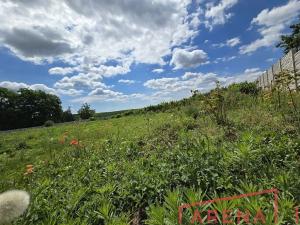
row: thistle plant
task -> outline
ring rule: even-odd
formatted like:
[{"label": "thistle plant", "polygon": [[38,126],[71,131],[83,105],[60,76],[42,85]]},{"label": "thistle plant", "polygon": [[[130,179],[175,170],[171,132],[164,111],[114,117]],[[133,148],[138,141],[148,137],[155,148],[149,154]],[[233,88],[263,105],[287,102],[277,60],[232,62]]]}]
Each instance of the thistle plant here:
[{"label": "thistle plant", "polygon": [[213,115],[213,116],[216,120],[217,124],[222,125],[227,124],[228,120],[225,105],[225,99],[222,93],[220,86],[220,82],[218,80],[216,83],[216,87],[212,92],[209,98],[208,97],[205,101],[207,107],[207,111]]},{"label": "thistle plant", "polygon": [[15,219],[20,216],[25,212],[28,207],[30,201],[30,197],[28,193],[24,191],[16,190],[10,190],[12,191],[7,191],[1,194],[0,195],[0,224],[6,224],[10,223]]}]

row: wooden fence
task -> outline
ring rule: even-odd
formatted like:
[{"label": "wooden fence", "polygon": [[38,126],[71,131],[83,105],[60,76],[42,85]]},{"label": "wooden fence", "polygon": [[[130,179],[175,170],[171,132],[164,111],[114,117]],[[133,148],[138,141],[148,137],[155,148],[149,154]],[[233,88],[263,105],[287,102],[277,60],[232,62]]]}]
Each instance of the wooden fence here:
[{"label": "wooden fence", "polygon": [[257,82],[258,86],[262,88],[263,89],[271,89],[272,87],[275,83],[275,76],[279,74],[280,72],[284,71],[288,71],[293,74],[295,80],[291,83],[290,88],[292,89],[296,89],[298,90],[300,84],[300,80],[297,80],[297,71],[300,71],[300,51],[292,50],[282,58],[275,64],[269,69],[264,72],[259,78],[258,76]]}]

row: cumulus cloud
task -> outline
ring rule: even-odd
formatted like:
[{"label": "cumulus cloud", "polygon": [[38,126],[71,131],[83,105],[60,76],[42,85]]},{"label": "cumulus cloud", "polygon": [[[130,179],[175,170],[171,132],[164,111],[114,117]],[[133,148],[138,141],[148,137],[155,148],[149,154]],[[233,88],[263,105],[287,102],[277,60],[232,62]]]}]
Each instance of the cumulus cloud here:
[{"label": "cumulus cloud", "polygon": [[232,17],[234,15],[231,13],[227,12],[228,10],[238,3],[238,0],[220,0],[220,2],[216,5],[209,3],[207,4],[207,8],[205,14],[206,21],[205,22],[206,27],[212,30],[215,25],[221,25],[226,23],[228,19]]},{"label": "cumulus cloud", "polygon": [[157,69],[153,69],[152,72],[156,73],[160,73],[164,72],[164,69],[159,68]]},{"label": "cumulus cloud", "polygon": [[101,81],[102,76],[96,73],[87,73],[89,74],[82,73],[78,74],[78,75],[70,77],[64,77],[60,80],[55,83],[54,86],[55,88],[62,89],[71,89],[69,88],[78,89],[83,89],[85,88],[90,89],[94,89],[100,87],[106,87],[106,85],[102,82]]},{"label": "cumulus cloud", "polygon": [[206,73],[208,74],[198,73],[186,72],[183,76],[174,78],[165,78],[153,79],[149,80],[144,83],[144,86],[155,90],[163,91],[169,93],[183,92],[183,91],[187,93],[191,90],[198,89],[202,91],[208,90],[212,88],[214,86],[215,82],[217,79],[217,75],[213,73]]},{"label": "cumulus cloud", "polygon": [[177,48],[175,49],[174,49],[171,61],[170,60],[170,65],[174,65],[175,66],[174,69],[188,68],[195,67],[196,67],[202,64],[207,63],[207,53],[206,53],[202,50],[199,49],[195,50],[181,49]]},{"label": "cumulus cloud", "polygon": [[100,88],[96,88],[96,89],[92,91],[87,95],[92,96],[101,96],[110,97],[114,97],[122,95],[122,93],[113,91],[108,89]]},{"label": "cumulus cloud", "polygon": [[86,96],[73,99],[72,102],[78,103],[82,103],[87,102],[87,103],[98,102],[104,102],[102,101],[109,102],[125,102],[130,100],[131,101],[135,99],[146,99],[148,98],[146,95],[138,93],[129,94],[125,94],[121,92],[115,91],[105,88],[97,88],[93,90]]},{"label": "cumulus cloud", "polygon": [[122,63],[125,58],[131,57],[135,63],[165,64],[163,57],[170,54],[172,47],[182,44],[197,35],[198,13],[199,9],[192,11],[186,10],[193,0],[169,0],[159,1],[138,0],[120,1],[116,0],[106,1],[91,0],[87,2],[83,0],[44,1],[36,0],[34,1],[0,1],[0,17],[1,21],[0,36],[0,44],[8,48],[17,56],[23,59],[38,62],[61,60],[72,65],[85,64],[86,60],[93,61],[95,68],[112,60]]},{"label": "cumulus cloud", "polygon": [[11,30],[5,31],[0,31],[1,37],[0,39],[4,44],[7,47],[22,58],[26,58],[30,59],[35,60],[35,58],[46,58],[57,55],[62,55],[67,53],[71,53],[74,51],[68,42],[62,40],[62,38],[56,40],[50,36],[46,36],[46,34],[33,29],[13,28]]},{"label": "cumulus cloud", "polygon": [[77,96],[83,94],[83,90],[68,89],[68,90],[57,89],[51,88],[43,84],[33,84],[31,85],[23,83],[14,82],[6,81],[2,81],[4,82],[0,82],[0,87],[6,88],[13,91],[17,92],[19,90],[23,88],[25,88],[33,90],[40,90],[50,94],[58,95],[62,95]]},{"label": "cumulus cloud", "polygon": [[54,67],[48,70],[49,74],[61,75],[65,75],[70,74],[74,72],[74,68],[70,67]]},{"label": "cumulus cloud", "polygon": [[23,83],[14,82],[6,81],[2,81],[4,82],[0,82],[0,87],[6,88],[10,90],[17,91],[22,88],[28,88],[29,86],[27,84]]},{"label": "cumulus cloud", "polygon": [[247,45],[241,46],[240,51],[241,54],[246,54],[251,53],[262,47],[272,46],[279,41],[280,35],[282,35],[285,28],[289,26],[292,21],[297,17],[300,11],[300,1],[296,0],[290,0],[287,4],[277,7],[270,9],[264,9],[252,20],[251,24],[252,26],[256,25],[259,26],[258,31],[262,37]]},{"label": "cumulus cloud", "polygon": [[249,69],[245,69],[243,73],[238,74],[234,76],[231,76],[225,77],[225,80],[223,82],[224,85],[228,85],[234,83],[238,83],[246,81],[251,82],[255,81],[263,72],[263,71],[258,68],[247,68]]},{"label": "cumulus cloud", "polygon": [[160,93],[176,93],[183,92],[188,93],[188,91],[197,89],[202,92],[206,92],[215,87],[215,82],[219,80],[222,85],[228,85],[232,83],[236,83],[246,81],[252,81],[256,80],[258,76],[262,75],[262,71],[258,68],[250,68],[239,74],[232,76],[221,76],[214,73],[188,72],[181,76],[182,77],[166,78],[152,79],[145,82],[144,86],[151,89],[160,91]]},{"label": "cumulus cloud", "polygon": [[121,79],[117,82],[127,84],[132,84],[137,83],[133,80],[129,80]]}]

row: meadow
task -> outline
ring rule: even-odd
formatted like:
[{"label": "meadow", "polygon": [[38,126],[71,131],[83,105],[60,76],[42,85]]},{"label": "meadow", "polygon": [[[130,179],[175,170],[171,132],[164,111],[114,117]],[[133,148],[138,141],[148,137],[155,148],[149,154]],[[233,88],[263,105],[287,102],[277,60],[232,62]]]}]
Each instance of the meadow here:
[{"label": "meadow", "polygon": [[[49,127],[34,128],[0,133],[0,192],[10,189],[20,189],[28,191],[31,195],[30,209],[14,224],[108,224],[112,225],[131,224],[146,224],[151,225],[178,224],[178,205],[185,203],[275,188],[279,190],[279,224],[295,224],[294,209],[300,202],[300,106],[300,95],[296,92],[287,93],[280,90],[263,92],[248,84],[237,84],[224,88],[218,87],[207,94],[193,93],[192,97],[176,102],[166,103],[103,120],[81,121]],[[247,199],[251,209],[256,210],[267,197]],[[186,210],[183,219],[183,224],[200,224],[191,220],[193,214],[192,210]],[[214,207],[221,211],[225,207],[233,208],[241,203],[237,200],[227,204],[215,204]],[[270,210],[265,224],[273,224]]]}]

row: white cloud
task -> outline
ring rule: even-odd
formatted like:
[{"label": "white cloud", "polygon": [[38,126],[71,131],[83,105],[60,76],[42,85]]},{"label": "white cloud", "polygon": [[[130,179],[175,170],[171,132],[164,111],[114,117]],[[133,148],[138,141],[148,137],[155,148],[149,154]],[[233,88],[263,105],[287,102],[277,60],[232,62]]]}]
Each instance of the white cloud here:
[{"label": "white cloud", "polygon": [[207,9],[205,13],[205,17],[206,19],[205,23],[206,27],[212,30],[215,25],[221,25],[226,23],[229,18],[233,16],[233,14],[227,12],[228,10],[238,3],[238,0],[220,0],[219,4],[215,5],[210,3],[207,4]]},{"label": "white cloud", "polygon": [[252,82],[256,80],[263,72],[258,68],[247,68],[249,69],[245,69],[245,71],[243,73],[235,75],[236,76],[225,77],[225,80],[223,82],[224,85],[228,85],[234,83],[238,83],[246,81]]},{"label": "white cloud", "polygon": [[156,73],[160,73],[164,72],[164,69],[159,68],[157,69],[152,70],[152,72]]},{"label": "white cloud", "polygon": [[37,63],[51,62],[55,60],[60,60],[71,65],[85,65],[87,61],[92,62],[96,68],[113,60],[122,64],[124,59],[131,58],[131,62],[154,64],[165,64],[163,57],[171,53],[172,47],[182,44],[197,34],[199,8],[189,13],[187,9],[192,0],[135,0],[123,1],[115,0],[105,1],[91,0],[87,2],[83,0],[65,0],[57,1],[53,0],[45,1],[37,0],[33,1],[0,1],[0,18],[1,22],[0,35],[0,45],[7,47],[19,58]]},{"label": "white cloud", "polygon": [[271,8],[273,9],[264,9],[252,20],[251,24],[259,26],[258,31],[262,37],[247,45],[241,46],[240,51],[241,54],[246,54],[251,53],[262,47],[272,46],[279,41],[280,36],[283,32],[298,15],[300,11],[300,1],[296,0],[291,0],[286,4],[282,6]]},{"label": "white cloud", "polygon": [[206,73],[208,74],[198,73],[186,72],[182,77],[170,78],[162,78],[149,80],[143,84],[145,85],[143,86],[150,88],[150,89],[159,90],[160,92],[164,92],[164,94],[169,93],[176,93],[182,92],[189,93],[190,90],[198,89],[202,91],[205,91],[210,89],[214,86],[215,82],[217,79],[217,75],[213,73]]},{"label": "white cloud", "polygon": [[131,101],[135,99],[146,99],[147,97],[146,95],[138,93],[129,94],[125,94],[120,92],[104,88],[96,88],[96,89],[92,91],[86,96],[78,98],[71,100],[72,102],[79,103],[83,103],[88,102],[86,103],[100,102],[104,102],[102,101],[109,102],[122,102]]},{"label": "white cloud", "polygon": [[96,89],[92,91],[87,95],[92,96],[98,96],[113,97],[122,95],[122,93],[113,91],[108,89],[98,88],[96,88]]},{"label": "white cloud", "polygon": [[205,73],[207,74],[201,73],[187,72],[180,77],[170,78],[166,78],[152,79],[145,82],[144,86],[154,90],[158,90],[162,94],[167,95],[171,93],[185,93],[185,97],[190,90],[194,90],[196,89],[202,92],[206,92],[215,87],[215,82],[220,81],[222,85],[227,85],[240,82],[247,81],[254,81],[257,77],[261,75],[262,73],[259,68],[248,68],[243,73],[232,76],[221,76],[214,73]]},{"label": "white cloud", "polygon": [[41,84],[36,84],[30,85],[23,83],[14,82],[6,81],[2,81],[4,82],[0,82],[0,87],[3,87],[13,91],[17,91],[22,88],[25,88],[35,90],[39,90],[44,91],[48,93],[55,94],[55,90],[46,86],[47,85]]},{"label": "white cloud", "polygon": [[82,94],[83,94],[83,90],[68,89],[68,90],[57,89],[51,88],[43,84],[33,84],[31,85],[23,83],[14,82],[6,81],[2,81],[4,82],[0,82],[0,87],[3,87],[16,92],[17,91],[22,88],[24,88],[34,90],[40,90],[50,94],[59,95],[78,96]]},{"label": "white cloud", "polygon": [[28,88],[28,85],[24,83],[13,82],[7,81],[2,81],[4,82],[0,82],[0,87],[6,88],[10,90],[17,91],[22,88]]},{"label": "white cloud", "polygon": [[73,96],[79,96],[83,94],[85,92],[82,90],[71,89],[65,90],[61,89],[57,89],[56,92],[58,95],[62,95]]},{"label": "white cloud", "polygon": [[228,57],[221,57],[217,58],[212,62],[216,64],[222,62],[228,62],[233,60],[237,58],[237,56],[232,56]]},{"label": "white cloud", "polygon": [[84,88],[90,89],[94,89],[100,87],[104,87],[105,89],[106,85],[102,82],[101,83],[102,76],[96,73],[90,73],[84,74],[86,73],[81,73],[77,75],[70,77],[64,77],[60,80],[54,84],[54,87],[60,89],[64,89],[66,90],[71,88],[76,89],[86,89]]},{"label": "white cloud", "polygon": [[241,42],[239,37],[234,37],[236,38],[229,39],[224,42],[226,43],[212,44],[213,47],[217,47],[219,48],[227,46],[230,47],[234,47],[240,44]]},{"label": "white cloud", "polygon": [[54,67],[48,70],[49,74],[64,75],[70,74],[74,72],[74,68],[70,67]]},{"label": "white cloud", "polygon": [[199,65],[207,63],[207,53],[206,53],[202,50],[198,49],[189,51],[189,49],[181,49],[178,48],[174,49],[171,61],[170,60],[170,65],[174,65],[175,66],[174,69],[188,68],[195,67],[199,66]]},{"label": "white cloud", "polygon": [[230,39],[226,41],[226,45],[232,47],[236,46],[241,43],[240,39],[237,37]]},{"label": "white cloud", "polygon": [[133,84],[137,82],[133,80],[129,80],[121,79],[117,82],[127,84]]}]

